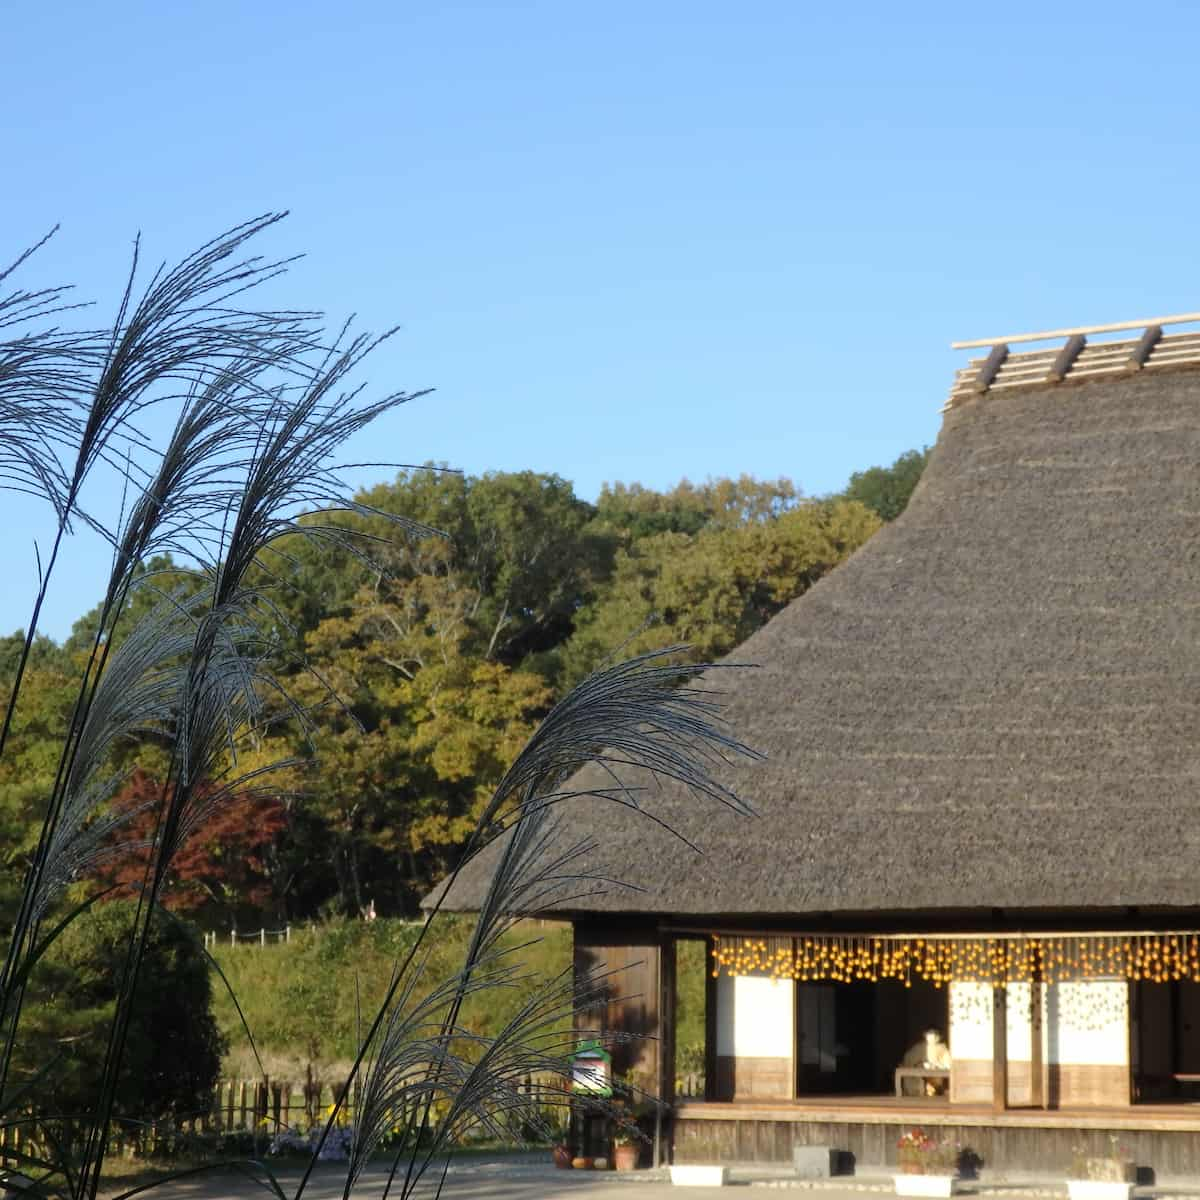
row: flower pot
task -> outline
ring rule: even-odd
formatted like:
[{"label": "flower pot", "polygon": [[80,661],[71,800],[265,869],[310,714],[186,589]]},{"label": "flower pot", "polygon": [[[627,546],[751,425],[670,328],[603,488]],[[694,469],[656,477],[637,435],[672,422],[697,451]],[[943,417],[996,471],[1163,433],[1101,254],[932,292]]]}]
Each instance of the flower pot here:
[{"label": "flower pot", "polygon": [[637,1169],[640,1149],[636,1143],[618,1144],[614,1150],[615,1170],[620,1171],[631,1171]]},{"label": "flower pot", "polygon": [[1130,1200],[1135,1183],[1100,1180],[1068,1180],[1068,1191],[1070,1200]]},{"label": "flower pot", "polygon": [[553,1147],[552,1152],[552,1160],[556,1168],[563,1169],[570,1169],[572,1165],[572,1152],[567,1146],[559,1144]]},{"label": "flower pot", "polygon": [[950,1197],[957,1191],[957,1176],[953,1174],[927,1174],[901,1173],[894,1177],[895,1191],[898,1196],[921,1197]]},{"label": "flower pot", "polygon": [[571,1165],[573,1169],[582,1170],[590,1170],[593,1166],[593,1158],[585,1156],[578,1156],[573,1159]]}]

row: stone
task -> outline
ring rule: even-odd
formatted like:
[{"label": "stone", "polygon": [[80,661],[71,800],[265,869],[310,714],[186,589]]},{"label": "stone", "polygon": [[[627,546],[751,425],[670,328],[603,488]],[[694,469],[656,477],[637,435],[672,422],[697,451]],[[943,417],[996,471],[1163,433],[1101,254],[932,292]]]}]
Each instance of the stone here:
[{"label": "stone", "polygon": [[834,1150],[827,1146],[811,1145],[794,1145],[793,1150],[793,1163],[797,1178],[808,1179],[823,1179],[831,1177],[835,1172],[836,1155]]}]

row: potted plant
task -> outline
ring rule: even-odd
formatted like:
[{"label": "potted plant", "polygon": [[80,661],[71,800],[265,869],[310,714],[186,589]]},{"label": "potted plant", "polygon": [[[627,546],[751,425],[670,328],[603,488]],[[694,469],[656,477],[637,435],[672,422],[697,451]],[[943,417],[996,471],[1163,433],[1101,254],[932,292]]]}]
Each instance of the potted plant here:
[{"label": "potted plant", "polygon": [[635,1133],[628,1129],[620,1129],[613,1138],[614,1152],[614,1163],[616,1171],[631,1171],[637,1169],[640,1150],[639,1139]]},{"label": "potted plant", "polygon": [[1136,1164],[1115,1135],[1110,1135],[1107,1153],[1100,1155],[1089,1154],[1086,1147],[1074,1147],[1068,1185],[1070,1200],[1129,1200],[1136,1180]]},{"label": "potted plant", "polygon": [[914,1128],[905,1133],[897,1142],[897,1159],[900,1171],[895,1177],[895,1190],[897,1195],[927,1197],[949,1197],[956,1191],[957,1175],[958,1147],[953,1143],[937,1140],[921,1128]]}]

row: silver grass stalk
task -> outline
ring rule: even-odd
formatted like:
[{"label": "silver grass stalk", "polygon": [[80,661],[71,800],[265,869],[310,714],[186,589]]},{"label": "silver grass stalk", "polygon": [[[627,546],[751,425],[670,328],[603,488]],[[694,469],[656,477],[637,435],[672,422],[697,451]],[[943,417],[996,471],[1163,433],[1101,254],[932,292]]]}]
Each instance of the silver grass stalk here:
[{"label": "silver grass stalk", "polygon": [[[149,405],[183,397],[197,419],[181,421],[167,453],[120,541],[92,650],[83,678],[0,979],[0,1094],[5,1086],[23,991],[12,986],[36,943],[37,922],[70,861],[79,866],[78,842],[69,853],[56,834],[76,746],[139,558],[171,504],[203,510],[203,494],[213,483],[203,472],[189,480],[186,465],[216,453],[227,461],[238,432],[214,403],[223,400],[229,415],[247,428],[242,444],[251,444],[257,413],[247,404],[230,403],[230,380],[258,397],[255,373],[269,367],[310,378],[312,369],[295,370],[296,359],[315,344],[315,328],[304,314],[241,311],[231,305],[238,294],[279,272],[284,265],[234,257],[246,239],[278,219],[271,215],[237,228],[203,247],[172,270],[159,269],[136,305],[133,301],[137,254],[117,317],[108,333],[26,332],[0,346],[0,413],[13,436],[5,440],[33,461],[29,447],[50,449],[24,476],[25,490],[41,489],[57,514],[57,530],[45,567],[39,562],[39,586],[0,731],[0,754],[7,743],[41,609],[63,541],[76,517],[105,533],[104,526],[78,507],[79,491],[97,462],[113,466],[137,489],[136,453],[144,442],[133,421]],[[0,326],[7,328],[61,310],[56,289],[46,293],[19,292],[0,298]],[[35,430],[48,429],[47,442],[37,443]],[[214,438],[219,422],[226,437]],[[60,462],[74,460],[65,472]]]},{"label": "silver grass stalk", "polygon": [[[364,1103],[343,1195],[347,1198],[371,1151],[405,1113],[410,1134],[394,1159],[389,1190],[405,1155],[409,1156],[400,1183],[401,1196],[409,1196],[438,1152],[471,1122],[498,1129],[519,1105],[514,1083],[537,1065],[564,1075],[570,1046],[556,1042],[552,1029],[565,1016],[563,980],[537,991],[496,1039],[480,1039],[459,1028],[459,1016],[466,997],[490,987],[511,986],[514,977],[501,964],[499,940],[515,920],[563,904],[565,891],[604,884],[581,867],[590,845],[579,843],[556,854],[553,847],[569,824],[569,801],[598,795],[641,808],[635,792],[621,782],[618,772],[626,768],[649,770],[659,779],[680,783],[700,802],[714,800],[746,815],[753,810],[730,789],[713,777],[712,767],[735,759],[760,757],[721,727],[717,695],[689,684],[713,667],[682,665],[669,661],[682,648],[673,647],[603,669],[579,685],[551,711],[505,775],[478,822],[463,862],[500,836],[504,842],[459,971],[411,1009],[419,947],[438,914],[435,909],[405,962],[398,965],[390,988],[317,1146],[326,1139],[356,1072],[362,1070]],[[613,788],[563,786],[588,763],[599,763],[613,781]],[[579,981],[566,1008],[574,1015],[595,995],[596,981]],[[441,1012],[441,1028],[430,1037],[429,1012]],[[465,1043],[477,1052],[467,1060],[455,1048]],[[432,1151],[417,1152],[421,1138],[431,1137]],[[442,1118],[434,1116],[439,1099],[449,1106]],[[441,900],[452,889],[457,870],[441,891]],[[295,1194],[298,1200],[308,1180],[307,1172]]]},{"label": "silver grass stalk", "polygon": [[[262,674],[246,646],[267,640],[255,631],[254,616],[261,593],[248,578],[273,540],[286,533],[350,542],[351,531],[299,522],[299,514],[320,500],[325,508],[353,509],[355,504],[333,458],[345,441],[382,413],[410,397],[396,392],[378,401],[362,402],[360,389],[344,390],[345,380],[376,342],[362,335],[330,349],[320,371],[298,388],[281,388],[270,399],[263,426],[246,463],[240,490],[232,497],[223,516],[212,567],[207,609],[196,622],[173,732],[173,753],[160,804],[152,858],[143,883],[138,918],[122,978],[121,996],[106,1055],[101,1090],[101,1109],[85,1151],[85,1192],[93,1197],[98,1189],[101,1152],[111,1119],[117,1071],[128,1030],[130,1001],[148,935],[150,917],[179,846],[214,801],[205,783],[224,774],[241,735],[257,726],[264,710],[261,692]],[[215,802],[230,797],[248,776],[223,781]]]},{"label": "silver grass stalk", "polygon": [[[244,311],[236,307],[238,294],[278,272],[286,264],[236,258],[242,243],[278,218],[269,216],[229,231],[171,270],[158,270],[139,301],[132,297],[137,260],[111,331],[62,339],[52,331],[0,344],[0,417],[18,430],[52,430],[45,402],[56,399],[63,416],[59,441],[7,440],[21,452],[26,490],[42,490],[58,514],[58,531],[44,572],[0,738],[6,738],[45,591],[64,536],[78,517],[113,541],[114,564],[30,880],[5,967],[5,979],[36,943],[36,928],[67,881],[96,860],[121,820],[104,806],[121,779],[105,765],[114,745],[137,731],[154,727],[174,741],[170,771],[157,807],[157,827],[101,1082],[102,1105],[88,1137],[76,1195],[95,1194],[134,986],[155,901],[179,845],[219,805],[262,788],[260,771],[238,772],[238,741],[263,721],[267,694],[287,711],[288,697],[269,671],[270,641],[258,631],[267,602],[247,577],[281,534],[290,532],[351,547],[353,534],[339,526],[299,520],[314,508],[370,512],[356,502],[335,456],[348,438],[409,395],[398,393],[367,402],[348,378],[377,341],[345,332],[324,346],[307,314]],[[148,555],[165,550],[196,561],[207,582],[199,602],[176,606],[177,623],[156,616],[111,652],[135,573]],[[120,531],[114,534],[77,504],[82,483],[99,463],[119,471],[134,497]],[[174,434],[161,455],[146,444],[135,423],[147,406],[168,401],[182,406]],[[58,293],[20,293],[0,300],[0,328],[50,312]],[[23,991],[4,988],[2,1091]]]}]

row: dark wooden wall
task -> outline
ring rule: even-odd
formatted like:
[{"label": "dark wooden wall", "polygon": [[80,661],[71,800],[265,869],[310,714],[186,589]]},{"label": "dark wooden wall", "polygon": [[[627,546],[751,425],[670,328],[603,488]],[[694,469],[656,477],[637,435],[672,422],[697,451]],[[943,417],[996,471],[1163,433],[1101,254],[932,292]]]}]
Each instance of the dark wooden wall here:
[{"label": "dark wooden wall", "polygon": [[574,959],[577,981],[586,974],[602,976],[603,999],[594,1009],[576,1015],[577,1029],[632,1035],[631,1041],[619,1040],[611,1046],[614,1074],[640,1076],[639,1085],[653,1092],[657,1089],[659,1041],[667,1034],[668,1048],[666,1061],[670,1062],[669,1029],[664,1031],[659,990],[668,984],[673,961],[663,964],[665,975],[660,976],[661,941],[655,924],[638,925],[628,922],[580,921],[574,925]]}]

